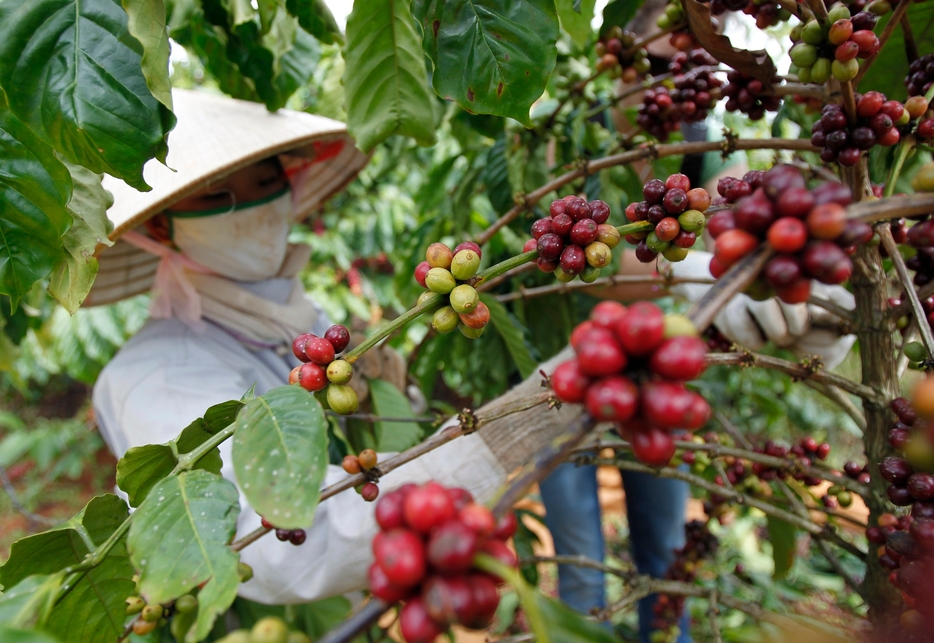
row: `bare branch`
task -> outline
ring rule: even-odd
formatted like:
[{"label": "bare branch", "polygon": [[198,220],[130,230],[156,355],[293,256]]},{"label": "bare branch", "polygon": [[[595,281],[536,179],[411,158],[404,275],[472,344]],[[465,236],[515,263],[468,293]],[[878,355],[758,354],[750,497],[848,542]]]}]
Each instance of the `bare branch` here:
[{"label": "bare branch", "polygon": [[903,258],[893,238],[889,224],[876,225],[876,230],[892,262],[902,287],[907,296],[915,318],[919,321],[917,327],[920,333],[922,341],[927,351],[929,357],[934,357],[934,336],[928,323],[926,323],[927,315],[923,308]]}]

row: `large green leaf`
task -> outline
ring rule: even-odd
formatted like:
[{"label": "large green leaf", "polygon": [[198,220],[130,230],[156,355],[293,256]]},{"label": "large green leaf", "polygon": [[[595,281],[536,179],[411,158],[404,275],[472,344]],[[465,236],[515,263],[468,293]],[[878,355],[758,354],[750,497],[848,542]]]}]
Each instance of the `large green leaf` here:
[{"label": "large green leaf", "polygon": [[514,204],[512,188],[509,178],[508,160],[505,153],[506,145],[505,138],[499,138],[492,147],[487,150],[486,160],[483,178],[488,198],[498,214],[503,214],[511,208]]},{"label": "large green leaf", "polygon": [[101,186],[102,175],[97,175],[82,167],[65,162],[71,176],[74,190],[66,208],[73,218],[73,224],[63,238],[65,255],[50,276],[49,291],[72,315],[80,307],[91,288],[98,269],[98,263],[93,254],[98,244],[113,245],[107,236],[113,227],[105,212],[113,203],[112,195]]},{"label": "large green leaf", "polygon": [[591,23],[594,16],[595,0],[556,0],[556,7],[562,28],[569,34],[577,45],[581,47],[585,46],[593,34]]},{"label": "large green leaf", "polygon": [[343,39],[338,26],[330,10],[324,0],[286,0],[286,8],[293,16],[297,17],[302,28],[320,41],[329,44],[342,41]]},{"label": "large green leaf", "polygon": [[[136,588],[133,580],[134,570],[126,553],[126,540],[120,540],[112,548],[102,562],[80,578],[54,607],[44,627],[64,643],[110,643],[123,634],[126,612],[126,599]],[[93,499],[84,510],[81,523],[90,540],[95,546],[99,546],[112,535],[128,515],[127,504],[117,496],[107,495]]]},{"label": "large green leaf", "polygon": [[507,310],[493,295],[481,294],[481,301],[486,304],[490,311],[491,323],[502,338],[522,377],[525,378],[534,373],[538,366],[530,351],[523,335],[523,331],[516,320],[511,316]]},{"label": "large green leaf", "polygon": [[170,49],[168,33],[166,27],[166,7],[163,0],[122,0],[122,6],[129,16],[128,24],[129,32],[143,45],[143,53],[141,59],[141,68],[148,87],[155,98],[171,111],[172,107],[171,83],[169,77],[169,61]]},{"label": "large green leaf", "polygon": [[10,110],[0,91],[0,156],[3,160],[3,170],[0,174],[0,293],[10,297],[14,309],[35,282],[49,274],[64,256],[62,238],[72,221],[65,207],[72,192],[71,179],[67,169],[56,157],[50,147],[31,132]]},{"label": "large green leaf", "polygon": [[[890,99],[903,101],[908,97],[904,79],[908,72],[909,63],[906,55],[904,33],[899,25],[893,32],[860,84],[860,91],[874,90],[882,92]],[[930,3],[909,3],[907,18],[911,25],[918,53],[923,54],[934,51],[934,6]],[[876,31],[880,33],[891,17],[891,13],[882,19]]]},{"label": "large green leaf", "polygon": [[321,405],[303,389],[292,385],[276,388],[248,403],[237,418],[232,450],[232,458],[239,486],[255,511],[278,527],[290,529],[307,527],[312,523],[328,463],[327,423]]},{"label": "large green leaf", "polygon": [[530,128],[529,108],[542,95],[548,78],[554,69],[557,54],[556,43],[559,31],[554,0],[417,0],[414,11],[423,27],[425,48],[434,65],[433,84],[435,91],[445,99],[453,100],[470,112],[511,117]]},{"label": "large green leaf", "polygon": [[786,521],[768,516],[767,524],[770,542],[772,547],[772,554],[774,565],[773,578],[778,579],[785,578],[793,566],[797,550],[796,536],[797,528]]},{"label": "large green leaf", "polygon": [[344,79],[349,130],[362,150],[367,152],[390,136],[398,134],[410,136],[422,145],[432,145],[436,141],[433,102],[428,86],[427,71],[418,35],[407,0],[357,0],[347,22],[347,40],[344,53],[346,64]]},{"label": "large green leaf", "polygon": [[26,630],[8,627],[0,623],[0,640],[4,643],[59,643],[58,641],[47,634],[36,630]]},{"label": "large green leaf", "polygon": [[238,493],[233,483],[201,469],[166,478],[156,485],[136,513],[128,535],[128,546],[132,562],[140,571],[139,589],[146,601],[163,603],[176,598],[203,584],[198,594],[199,606],[197,624],[186,634],[186,641],[192,643],[207,636],[217,615],[227,609],[236,596],[238,584],[237,568],[239,556],[227,545],[235,533],[239,512]]},{"label": "large green leaf", "polygon": [[[117,464],[116,479],[118,487],[128,495],[131,506],[138,507],[157,483],[170,474],[178,463],[175,453],[184,454],[190,452],[202,444],[211,436],[232,423],[243,406],[243,401],[232,400],[210,407],[205,413],[204,417],[197,419],[184,429],[174,443],[176,449],[172,449],[172,442],[162,445],[146,445],[129,449]],[[196,468],[220,474],[222,463],[218,449],[212,449],[197,462]]]},{"label": "large green leaf", "polygon": [[[369,380],[370,397],[375,413],[380,416],[389,417],[412,417],[413,413],[409,400],[394,385],[383,379]],[[422,436],[422,431],[418,424],[413,422],[376,422],[377,444],[377,450],[383,452],[398,452],[403,451],[419,443]]]},{"label": "large green leaf", "polygon": [[44,623],[53,605],[54,600],[64,580],[64,574],[60,572],[52,575],[36,575],[30,576],[15,586],[6,589],[0,596],[0,622],[15,627],[26,627]]},{"label": "large green leaf", "polygon": [[142,166],[153,157],[164,160],[167,152],[166,135],[174,124],[172,112],[152,95],[141,66],[144,48],[128,29],[128,15],[117,0],[4,0],[0,5],[0,85],[6,91],[11,110],[37,134],[69,160],[98,173],[107,172],[142,190],[149,189],[142,177]]}]

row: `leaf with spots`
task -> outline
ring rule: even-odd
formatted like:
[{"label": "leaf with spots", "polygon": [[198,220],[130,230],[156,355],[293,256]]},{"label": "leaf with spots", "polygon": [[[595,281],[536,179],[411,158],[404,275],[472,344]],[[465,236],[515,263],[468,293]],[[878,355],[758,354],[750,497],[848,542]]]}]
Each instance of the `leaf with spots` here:
[{"label": "leaf with spots", "polygon": [[413,11],[423,26],[423,45],[434,65],[432,78],[435,91],[445,99],[453,100],[470,112],[510,117],[529,127],[533,126],[529,114],[530,107],[543,93],[548,79],[554,69],[557,55],[556,42],[559,30],[554,0],[417,0]]},{"label": "leaf with spots", "polygon": [[240,508],[237,489],[232,483],[217,475],[201,469],[166,478],[153,488],[134,516],[128,536],[128,549],[133,565],[140,570],[139,592],[146,601],[162,603],[173,600],[200,586],[198,617],[194,627],[186,634],[186,641],[192,642],[203,639],[210,631],[216,617],[227,609],[236,596],[238,585],[237,567],[240,557],[228,545],[235,533]]},{"label": "leaf with spots", "polygon": [[327,425],[323,411],[314,397],[299,387],[283,385],[249,402],[238,416],[233,440],[232,459],[240,489],[256,512],[278,527],[290,529],[309,527],[313,520],[328,462],[328,448]]}]

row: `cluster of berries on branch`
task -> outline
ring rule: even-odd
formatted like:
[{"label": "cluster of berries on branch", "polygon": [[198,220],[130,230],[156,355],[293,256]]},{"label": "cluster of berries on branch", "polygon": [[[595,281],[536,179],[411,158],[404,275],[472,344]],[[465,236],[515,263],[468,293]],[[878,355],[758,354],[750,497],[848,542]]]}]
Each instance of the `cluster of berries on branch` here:
[{"label": "cluster of berries on branch", "polygon": [[263,516],[261,522],[262,527],[269,530],[273,530],[277,539],[282,542],[289,542],[296,546],[302,545],[306,539],[306,532],[302,529],[284,529],[276,527]]},{"label": "cluster of berries on branch", "polygon": [[440,333],[448,333],[458,328],[464,336],[473,339],[479,338],[490,320],[490,312],[487,306],[480,301],[478,291],[469,283],[479,269],[482,253],[480,248],[475,242],[463,242],[452,251],[447,245],[437,242],[431,244],[426,251],[426,259],[416,267],[414,276],[418,284],[429,290],[419,296],[418,305],[434,294],[447,295],[448,303],[434,312],[431,326]]},{"label": "cluster of berries on branch", "polygon": [[[685,545],[675,552],[676,556],[664,575],[664,579],[693,584],[697,578],[700,566],[707,560],[712,559],[716,554],[719,544],[717,537],[710,532],[706,522],[693,520],[685,524]],[[658,597],[653,607],[655,630],[669,634],[675,640],[681,636],[677,625],[684,611],[686,597],[682,595],[672,595],[661,593]]]},{"label": "cluster of berries on branch", "polygon": [[376,506],[375,516],[380,529],[372,544],[375,561],[368,570],[369,587],[374,596],[389,603],[405,601],[399,615],[401,634],[407,643],[431,643],[452,625],[458,624],[471,629],[485,629],[493,619],[499,600],[497,586],[501,580],[474,567],[474,557],[481,552],[513,567],[517,564],[516,556],[505,543],[516,532],[517,524],[514,514],[508,514],[497,521],[489,509],[474,502],[470,493],[464,489],[444,487],[434,481],[420,486],[408,484],[385,494]]},{"label": "cluster of berries on branch", "polygon": [[[746,114],[752,120],[759,120],[763,118],[766,111],[777,111],[781,105],[781,97],[773,94],[763,94],[764,88],[762,81],[738,71],[732,71],[727,74],[727,83],[722,89],[722,93],[727,99],[725,106],[726,110],[730,112],[739,111]],[[782,81],[777,75],[772,78],[772,84],[778,84]]]},{"label": "cluster of berries on branch", "polygon": [[905,83],[907,90],[909,96],[925,96],[934,83],[934,53],[928,53],[914,60],[909,66],[908,74],[905,78]]},{"label": "cluster of berries on branch", "polygon": [[832,77],[841,82],[852,80],[859,72],[859,59],[871,58],[882,46],[873,30],[879,17],[869,11],[860,11],[852,15],[847,5],[837,3],[829,10],[827,22],[823,22],[813,19],[804,24],[797,25],[791,32],[791,39],[795,43],[790,52],[800,82],[822,84]]},{"label": "cluster of berries on branch", "polygon": [[642,263],[652,263],[660,253],[671,262],[683,261],[706,225],[705,212],[712,202],[710,196],[704,188],[691,188],[689,177],[682,174],[672,174],[664,181],[655,178],[643,186],[644,201],[630,203],[625,212],[627,219],[632,222],[647,221],[655,226],[654,230],[627,235],[625,240],[636,246],[636,256]]},{"label": "cluster of berries on branch", "polygon": [[338,414],[347,415],[354,413],[360,404],[355,391],[348,385],[353,375],[353,369],[350,363],[335,356],[341,353],[348,347],[350,340],[349,330],[341,325],[334,325],[327,330],[323,338],[312,334],[301,334],[294,339],[292,346],[293,353],[303,364],[293,369],[289,378],[289,384],[298,385],[307,390],[316,393],[327,388],[326,401],[329,407]]},{"label": "cluster of berries on branch", "polygon": [[[350,454],[344,457],[342,461],[342,467],[349,475],[354,475],[373,471],[376,467],[378,463],[378,454],[372,449],[365,449],[357,455]],[[374,475],[374,477],[356,488],[364,500],[368,502],[372,502],[376,500],[379,494],[379,488]]]},{"label": "cluster of berries on branch", "polygon": [[641,461],[654,466],[662,466],[670,460],[675,450],[673,430],[695,431],[706,423],[711,411],[706,399],[685,387],[685,382],[698,378],[705,371],[707,348],[689,319],[679,315],[666,315],[652,302],[639,302],[627,308],[618,302],[604,301],[594,307],[590,319],[577,326],[571,334],[570,342],[576,357],[559,365],[550,378],[557,399],[565,403],[582,404],[595,421],[615,423],[618,432],[631,443],[634,455]]},{"label": "cluster of berries on branch", "polygon": [[727,11],[742,12],[755,18],[757,28],[762,30],[788,20],[792,14],[788,10],[783,8],[774,0],[709,0],[711,15],[718,16],[723,14]]},{"label": "cluster of berries on branch", "polygon": [[600,270],[612,262],[612,250],[619,243],[620,233],[615,227],[607,223],[610,213],[609,206],[601,200],[588,201],[580,197],[570,195],[550,203],[550,216],[535,221],[531,228],[532,239],[526,242],[522,252],[538,251],[537,266],[542,272],[553,273],[560,282],[567,283],[578,277],[585,283],[591,283],[599,277]]},{"label": "cluster of berries on branch", "polygon": [[823,108],[821,118],[812,126],[811,144],[821,148],[820,157],[826,163],[837,161],[841,165],[849,167],[856,165],[864,153],[876,145],[887,147],[897,144],[901,138],[898,126],[907,124],[910,116],[901,102],[886,99],[885,95],[875,91],[871,91],[861,96],[857,95],[856,109],[858,118],[855,124],[850,124],[841,105],[831,103]]},{"label": "cluster of berries on branch", "polygon": [[646,49],[640,47],[635,49],[636,35],[617,26],[612,26],[595,47],[595,52],[598,57],[595,70],[600,71],[608,70],[614,73],[619,70],[620,77],[624,83],[630,84],[647,75],[651,67]]},{"label": "cluster of berries on branch", "polygon": [[757,183],[751,194],[738,199],[731,211],[717,212],[707,224],[716,243],[709,271],[716,279],[765,240],[777,253],[767,264],[762,276],[749,291],[767,296],[772,290],[781,300],[792,304],[806,302],[810,295],[812,278],[824,284],[841,284],[849,278],[853,268],[849,255],[857,245],[866,243],[874,236],[871,227],[864,223],[847,219],[845,207],[851,203],[851,191],[841,183],[827,182],[808,190],[804,177],[795,166],[779,165],[766,172],[751,184],[745,181],[720,184],[729,186],[722,191],[728,195],[743,183],[751,188]]},{"label": "cluster of berries on branch", "polygon": [[713,71],[719,62],[703,48],[696,48],[688,52],[680,51],[674,54],[669,64],[669,70],[674,76],[670,83],[673,87],[660,86],[646,91],[636,119],[638,125],[660,141],[665,141],[672,132],[679,130],[681,122],[699,122],[705,120],[709,110],[720,96],[721,80],[714,75]]}]

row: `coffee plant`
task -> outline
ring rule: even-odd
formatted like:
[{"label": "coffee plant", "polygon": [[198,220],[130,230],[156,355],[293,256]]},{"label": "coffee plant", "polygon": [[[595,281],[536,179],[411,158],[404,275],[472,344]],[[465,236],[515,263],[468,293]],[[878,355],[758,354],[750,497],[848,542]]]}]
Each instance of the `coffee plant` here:
[{"label": "coffee plant", "polygon": [[[323,0],[246,3],[87,0],[0,0],[0,367],[19,390],[58,368],[90,380],[140,320],[97,333],[81,332],[81,309],[98,270],[95,252],[113,243],[103,172],[145,191],[144,164],[165,161],[173,116],[172,87],[198,86],[277,109],[304,109],[343,120],[371,164],[315,221],[294,231],[315,253],[301,279],[337,323],[320,337],[302,333],[291,344],[296,366],[283,385],[210,406],[168,443],[133,447],[118,457],[115,493],[94,497],[73,519],[15,542],[0,570],[0,640],[21,643],[163,642],[290,643],[402,639],[427,643],[458,627],[485,631],[491,640],[620,641],[637,599],[654,594],[655,641],[675,640],[685,611],[709,640],[747,640],[756,626],[829,630],[810,621],[793,621],[802,592],[773,592],[736,560],[741,525],[768,530],[772,577],[794,589],[794,566],[818,565],[839,589],[843,639],[934,641],[934,344],[934,110],[934,1],[735,0],[609,1],[594,32],[594,3],[553,0],[411,2],[356,0],[343,34]],[[686,525],[687,543],[659,579],[601,561],[534,556],[531,512],[513,507],[561,462],[596,464],[689,482],[706,515]],[[367,596],[355,611],[323,594],[311,606],[257,606],[237,597],[242,584],[289,585],[292,564],[261,577],[241,557],[266,546],[326,556],[312,523],[341,521],[334,497],[361,503],[378,527],[346,566],[342,584]],[[716,322],[739,295],[811,308],[810,332],[855,336],[857,347],[842,369],[830,370],[812,345],[745,346]],[[509,477],[490,504],[449,480],[392,482],[475,433],[509,445],[496,458]],[[590,567],[615,578],[621,595],[609,607],[584,616],[538,590],[539,568],[554,563]],[[720,32],[737,19],[758,30],[790,31],[791,41],[770,34],[782,56],[739,48]],[[749,160],[749,170],[719,171],[715,195],[679,170],[701,155]],[[687,285],[704,287],[686,308],[669,301],[620,303],[620,288],[649,286],[657,296]],[[723,118],[708,141],[684,140],[690,125]],[[697,245],[713,253],[703,274],[683,272]],[[844,421],[859,436],[837,457]],[[829,286],[852,293],[853,309],[827,294]],[[81,369],[65,350],[77,344],[91,366]],[[825,408],[834,408],[831,429],[813,429]],[[243,499],[259,516],[238,526]],[[408,355],[402,366],[385,355],[390,344]],[[657,271],[626,274],[639,261]],[[416,412],[415,392],[431,401]]]}]

